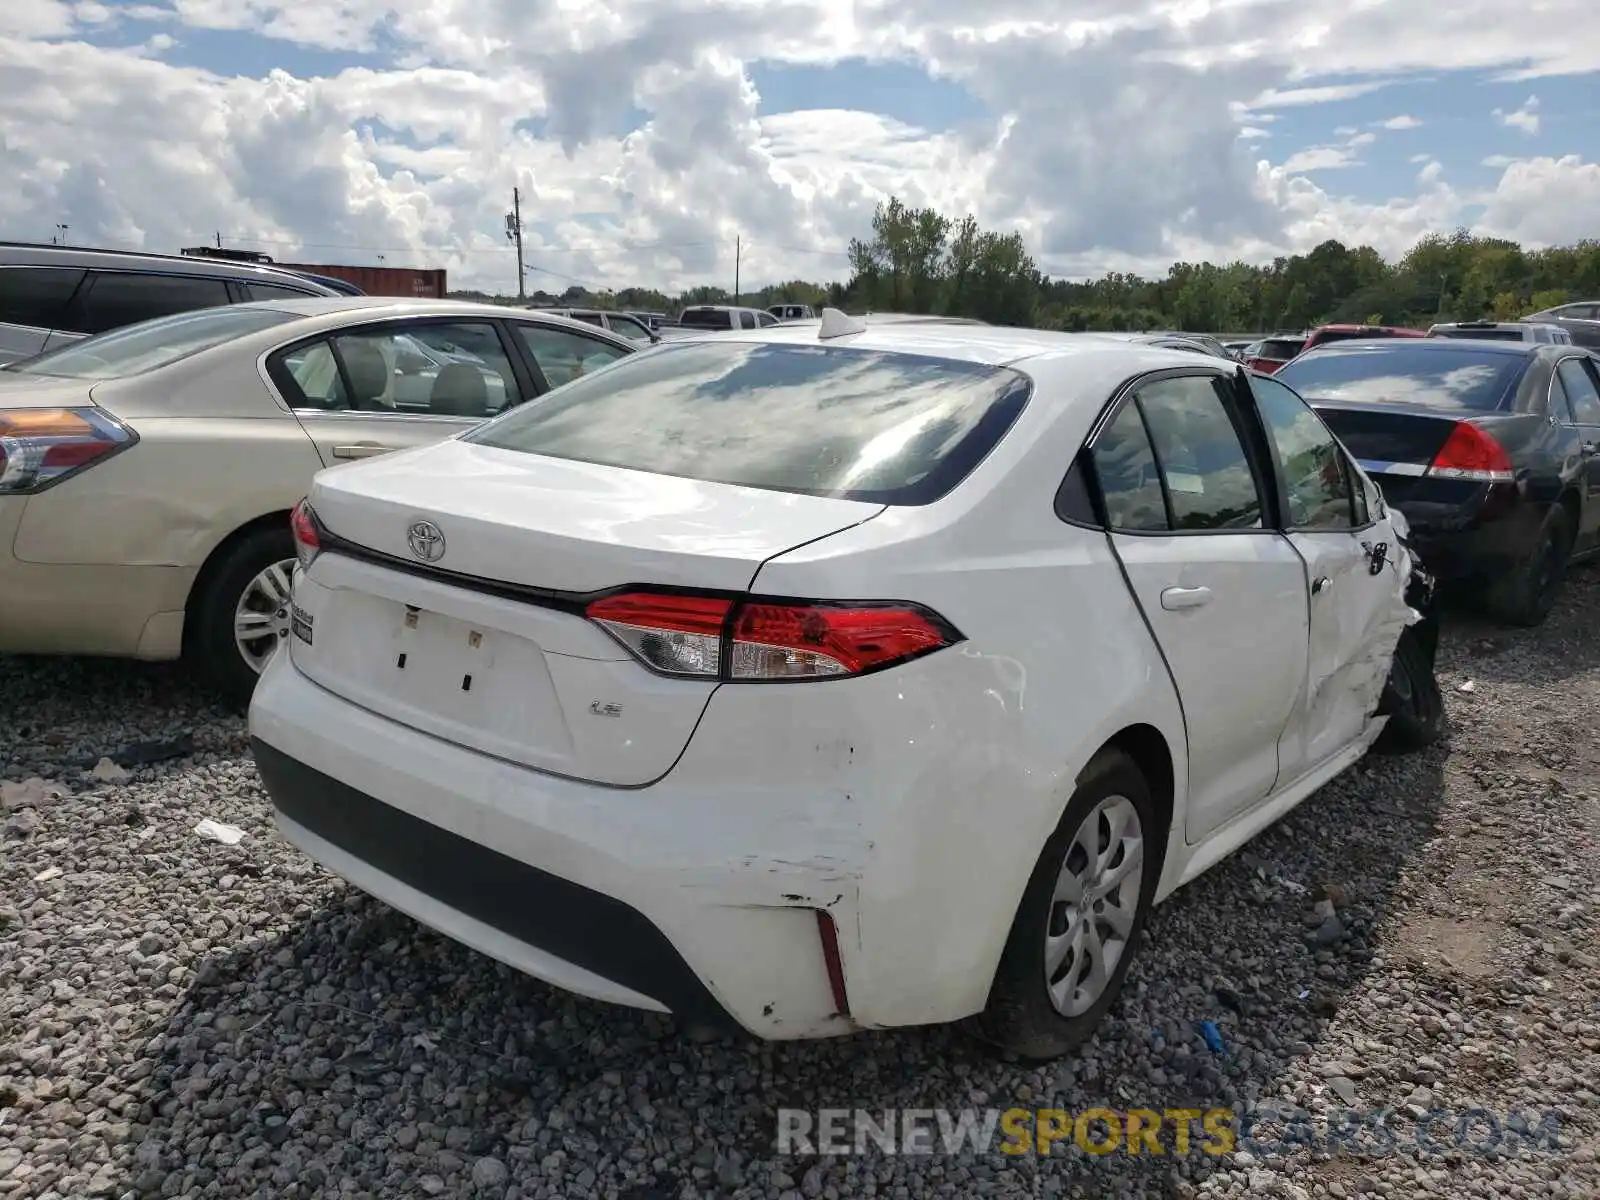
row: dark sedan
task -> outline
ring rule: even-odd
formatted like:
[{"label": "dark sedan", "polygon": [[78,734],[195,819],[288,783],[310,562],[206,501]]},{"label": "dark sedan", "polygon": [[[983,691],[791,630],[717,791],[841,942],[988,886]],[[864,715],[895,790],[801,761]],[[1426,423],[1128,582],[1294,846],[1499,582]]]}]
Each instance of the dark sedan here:
[{"label": "dark sedan", "polygon": [[1411,525],[1413,545],[1441,581],[1480,585],[1492,611],[1510,624],[1537,625],[1549,614],[1571,561],[1600,551],[1600,360],[1580,347],[1532,343],[1417,338],[1346,342],[1296,359],[1274,375],[1309,401]]}]

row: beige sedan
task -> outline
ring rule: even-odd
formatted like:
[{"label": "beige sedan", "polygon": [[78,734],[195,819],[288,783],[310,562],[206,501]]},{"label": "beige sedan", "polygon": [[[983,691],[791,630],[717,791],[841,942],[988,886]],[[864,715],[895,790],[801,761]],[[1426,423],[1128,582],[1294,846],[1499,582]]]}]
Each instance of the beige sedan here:
[{"label": "beige sedan", "polygon": [[0,652],[121,656],[152,660],[190,658],[236,703],[247,702],[257,676],[288,632],[288,587],[295,554],[287,517],[320,468],[451,437],[490,416],[637,350],[628,340],[575,321],[515,309],[450,301],[339,297],[246,304],[187,313],[127,327],[0,370]]}]

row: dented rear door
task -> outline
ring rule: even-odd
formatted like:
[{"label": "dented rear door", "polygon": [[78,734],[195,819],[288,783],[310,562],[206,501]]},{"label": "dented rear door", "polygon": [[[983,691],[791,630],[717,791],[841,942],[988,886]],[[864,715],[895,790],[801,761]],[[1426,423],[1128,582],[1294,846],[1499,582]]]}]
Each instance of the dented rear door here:
[{"label": "dented rear door", "polygon": [[1378,705],[1399,635],[1411,617],[1404,596],[1410,568],[1377,492],[1317,414],[1288,387],[1275,379],[1251,376],[1250,383],[1281,481],[1280,501],[1286,536],[1305,564],[1309,610],[1309,647],[1305,692],[1297,719],[1289,724],[1279,748],[1280,786],[1343,750],[1362,736]]}]

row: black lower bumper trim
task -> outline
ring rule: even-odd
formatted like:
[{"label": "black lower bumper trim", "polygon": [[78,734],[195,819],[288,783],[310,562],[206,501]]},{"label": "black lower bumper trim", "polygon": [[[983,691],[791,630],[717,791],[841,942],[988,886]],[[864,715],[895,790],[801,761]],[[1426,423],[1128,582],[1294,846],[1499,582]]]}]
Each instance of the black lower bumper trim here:
[{"label": "black lower bumper trim", "polygon": [[259,773],[275,806],[285,817],[378,870],[456,910],[525,943],[662,1003],[681,1020],[726,1032],[743,1031],[689,967],[665,935],[645,915],[618,900],[526,864],[403,812],[312,768],[257,739],[251,741]]}]

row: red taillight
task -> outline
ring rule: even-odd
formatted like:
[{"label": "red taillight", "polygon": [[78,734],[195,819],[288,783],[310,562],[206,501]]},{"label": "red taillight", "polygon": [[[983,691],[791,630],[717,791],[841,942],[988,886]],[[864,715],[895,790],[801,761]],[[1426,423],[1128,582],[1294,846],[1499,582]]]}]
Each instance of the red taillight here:
[{"label": "red taillight", "polygon": [[133,432],[100,408],[88,407],[59,409],[0,409],[0,495],[33,493],[89,466],[137,440]]},{"label": "red taillight", "polygon": [[319,531],[315,515],[308,502],[303,499],[293,508],[290,519],[290,526],[295,544],[297,558],[302,569],[308,568],[321,549]]},{"label": "red taillight", "polygon": [[664,674],[729,681],[762,682],[847,677],[886,667],[953,644],[960,636],[937,616],[916,605],[893,603],[853,603],[741,600],[639,591],[608,597],[590,604],[586,612],[645,665]]},{"label": "red taillight", "polygon": [[1456,424],[1429,466],[1429,474],[1438,477],[1484,482],[1513,482],[1515,478],[1514,466],[1508,453],[1494,437],[1476,425],[1463,421]]}]

